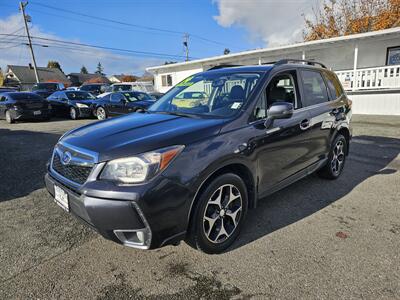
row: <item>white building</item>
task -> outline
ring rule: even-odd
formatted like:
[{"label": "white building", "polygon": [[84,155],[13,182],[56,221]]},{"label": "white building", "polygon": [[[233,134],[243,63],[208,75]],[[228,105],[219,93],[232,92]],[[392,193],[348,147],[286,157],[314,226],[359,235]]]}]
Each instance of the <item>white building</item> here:
[{"label": "white building", "polygon": [[284,46],[260,49],[207,58],[180,63],[151,67],[146,70],[154,74],[155,89],[161,92],[165,92],[185,78],[194,74],[222,64],[244,65],[255,64],[264,64],[273,62],[283,58],[315,60],[323,63],[329,68],[335,71],[353,102],[354,113],[365,114],[393,114],[400,115],[400,28],[393,28],[384,30],[301,43]]}]

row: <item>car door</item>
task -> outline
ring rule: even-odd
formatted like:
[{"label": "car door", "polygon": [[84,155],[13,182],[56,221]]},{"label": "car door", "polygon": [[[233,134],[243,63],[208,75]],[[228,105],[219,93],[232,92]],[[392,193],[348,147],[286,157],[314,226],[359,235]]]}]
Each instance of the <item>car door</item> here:
[{"label": "car door", "polygon": [[[299,88],[299,84],[297,79],[298,75],[296,70],[288,70],[274,76],[270,81],[263,95],[259,100],[254,113],[255,120],[252,124],[254,131],[254,137],[250,142],[250,147],[254,149],[256,153],[259,178],[259,193],[262,195],[284,183],[293,175],[305,169],[310,163],[308,160],[310,149],[309,132],[309,116],[308,111],[302,108]],[[272,103],[281,101],[292,103],[295,109],[292,116],[287,119],[276,119],[267,129],[264,125],[267,115],[267,110]]]},{"label": "car door", "polygon": [[57,115],[59,115],[61,113],[60,108],[60,104],[58,100],[58,99],[60,92],[54,92],[54,93],[50,95],[47,99],[52,108],[52,112]]},{"label": "car door", "polygon": [[7,97],[5,95],[1,95],[0,93],[0,118],[5,118],[6,102]]},{"label": "car door", "polygon": [[305,69],[300,70],[303,94],[303,104],[310,115],[310,130],[311,150],[309,159],[314,162],[327,158],[330,148],[332,130],[341,114],[340,112],[344,112],[343,107],[344,103],[341,103],[340,99],[332,99],[329,94],[325,79],[323,76],[324,71],[316,69]]},{"label": "car door", "polygon": [[110,102],[108,110],[110,115],[119,115],[123,114],[125,102],[125,99],[121,93],[112,93],[110,97]]}]

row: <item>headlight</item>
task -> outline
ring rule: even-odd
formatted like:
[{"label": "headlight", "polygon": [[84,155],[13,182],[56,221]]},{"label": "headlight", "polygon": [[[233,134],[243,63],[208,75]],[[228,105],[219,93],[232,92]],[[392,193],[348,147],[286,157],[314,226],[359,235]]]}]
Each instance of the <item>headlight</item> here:
[{"label": "headlight", "polygon": [[76,106],[79,108],[88,108],[88,105],[79,103],[76,103]]},{"label": "headlight", "polygon": [[150,152],[145,153],[136,156],[109,161],[104,168],[100,176],[100,179],[112,180],[124,183],[141,183],[149,181],[164,170],[179,153],[183,150],[184,146],[182,145],[177,145]]}]

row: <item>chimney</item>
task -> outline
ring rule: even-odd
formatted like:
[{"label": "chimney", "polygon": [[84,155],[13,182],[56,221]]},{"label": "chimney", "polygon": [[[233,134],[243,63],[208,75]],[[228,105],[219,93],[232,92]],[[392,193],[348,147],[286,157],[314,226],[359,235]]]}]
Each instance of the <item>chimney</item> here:
[{"label": "chimney", "polygon": [[33,69],[33,67],[31,63],[29,63],[29,69]]}]

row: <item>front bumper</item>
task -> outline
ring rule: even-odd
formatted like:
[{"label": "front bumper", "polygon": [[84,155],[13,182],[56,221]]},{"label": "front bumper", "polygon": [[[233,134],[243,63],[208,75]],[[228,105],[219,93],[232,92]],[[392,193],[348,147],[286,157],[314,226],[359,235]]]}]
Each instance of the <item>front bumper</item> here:
[{"label": "front bumper", "polygon": [[92,108],[90,107],[86,108],[77,108],[79,112],[79,116],[82,117],[91,117],[93,115]]},{"label": "front bumper", "polygon": [[[185,237],[187,224],[187,216],[190,209],[190,191],[167,179],[160,176],[158,181],[152,182],[150,186],[117,186],[113,183],[104,181],[88,181],[78,189],[73,188],[50,170],[45,176],[45,181],[48,192],[54,197],[54,185],[59,186],[68,194],[70,213],[99,233],[105,238],[124,245],[141,249],[152,249],[176,243]],[[164,192],[157,193],[160,188],[163,188]],[[164,189],[167,184],[170,188],[168,190]]]}]

